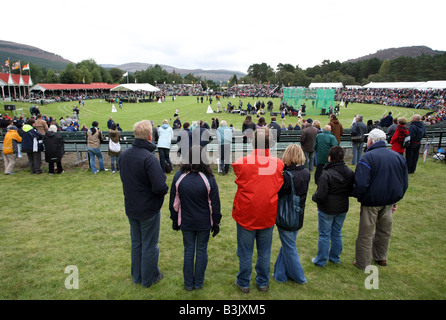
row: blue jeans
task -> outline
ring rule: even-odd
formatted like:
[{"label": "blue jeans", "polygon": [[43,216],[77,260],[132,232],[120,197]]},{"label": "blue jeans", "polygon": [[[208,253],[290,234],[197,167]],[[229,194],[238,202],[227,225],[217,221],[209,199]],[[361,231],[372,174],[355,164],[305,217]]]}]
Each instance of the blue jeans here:
[{"label": "blue jeans", "polygon": [[297,251],[296,244],[296,238],[299,231],[288,231],[278,227],[279,236],[281,240],[282,245],[275,263],[274,270],[274,277],[276,281],[281,282],[285,282],[290,279],[295,281],[301,284],[306,283],[306,278],[305,278],[303,269],[301,265],[299,255]]},{"label": "blue jeans", "polygon": [[90,163],[90,167],[92,172],[95,173],[98,171],[95,164],[95,156],[97,156],[99,164],[100,170],[105,170],[103,156],[101,151],[100,148],[97,148],[87,147],[88,155],[89,153]]},{"label": "blue jeans", "polygon": [[352,159],[352,165],[356,165],[358,163],[362,156],[363,150],[363,142],[359,142],[361,143],[352,143],[353,158]]},{"label": "blue jeans", "polygon": [[140,283],[145,287],[149,287],[154,283],[155,283],[160,275],[158,264],[159,254],[159,249],[158,245],[160,228],[160,212],[150,218],[143,220],[129,218],[131,238],[131,272],[134,284]]},{"label": "blue jeans", "polygon": [[198,231],[182,230],[183,235],[184,255],[183,273],[185,288],[188,290],[197,289],[201,289],[203,285],[208,261],[207,247],[211,230],[203,231]]},{"label": "blue jeans", "polygon": [[[111,162],[111,167],[112,171],[119,171],[120,171],[119,162],[119,156],[110,156]],[[116,163],[116,170],[115,169],[115,161]]]},{"label": "blue jeans", "polygon": [[340,257],[343,247],[341,230],[347,213],[345,213],[330,215],[318,210],[319,237],[318,242],[318,251],[317,256],[313,259],[313,263],[318,266],[323,267],[328,260],[338,264],[340,263]]},{"label": "blue jeans", "polygon": [[315,153],[314,151],[312,152],[304,152],[305,157],[305,161],[304,166],[305,168],[309,169],[310,172],[312,172],[314,167],[315,161]]},{"label": "blue jeans", "polygon": [[257,260],[255,268],[257,274],[256,277],[256,285],[261,288],[267,286],[269,281],[271,248],[272,244],[272,239],[274,226],[266,229],[252,230],[247,230],[238,224],[237,225],[237,255],[239,258],[239,271],[236,280],[240,287],[249,288],[252,269],[252,261],[254,246],[254,242],[256,242],[257,250]]}]

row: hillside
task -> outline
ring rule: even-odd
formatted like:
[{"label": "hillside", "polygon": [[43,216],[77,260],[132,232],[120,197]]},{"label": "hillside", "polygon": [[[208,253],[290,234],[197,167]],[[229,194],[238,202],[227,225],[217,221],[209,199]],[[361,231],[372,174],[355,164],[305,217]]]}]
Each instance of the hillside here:
[{"label": "hillside", "polygon": [[29,62],[40,66],[47,69],[52,68],[55,70],[64,70],[66,66],[70,61],[56,54],[45,51],[36,47],[31,46],[7,41],[0,40],[0,56],[1,66],[8,58],[12,61],[21,60],[24,64]]},{"label": "hillside", "polygon": [[348,60],[345,62],[356,62],[369,59],[376,58],[380,60],[392,60],[397,58],[403,56],[414,58],[420,56],[424,54],[432,56],[445,53],[445,51],[434,50],[426,46],[409,46],[407,47],[391,48],[387,49],[379,50],[375,53],[371,54],[361,57],[353,59]]},{"label": "hillside", "polygon": [[[184,77],[185,76],[190,73],[197,77],[201,77],[203,79],[211,80],[217,82],[221,81],[226,83],[235,74],[238,78],[246,76],[246,74],[238,71],[224,70],[214,70],[192,69],[183,69],[161,64],[158,65],[165,70],[170,73],[174,72]],[[124,71],[132,72],[145,70],[151,66],[156,65],[154,64],[135,62],[120,65],[102,64],[101,67],[106,68],[118,68]]]}]

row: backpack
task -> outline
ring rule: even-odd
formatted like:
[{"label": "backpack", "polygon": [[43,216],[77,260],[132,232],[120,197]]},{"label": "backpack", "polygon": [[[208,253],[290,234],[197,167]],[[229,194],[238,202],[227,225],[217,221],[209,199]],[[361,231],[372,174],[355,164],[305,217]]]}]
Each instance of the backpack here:
[{"label": "backpack", "polygon": [[404,148],[404,149],[408,147],[410,144],[411,138],[409,134],[405,135],[404,139],[401,144],[402,144],[402,148]]},{"label": "backpack", "polygon": [[[173,206],[174,210],[178,212],[178,226],[182,225],[181,224],[181,204],[179,196],[178,189],[180,183],[186,175],[187,175],[191,172],[182,173],[175,185],[176,189],[176,193]],[[212,227],[213,225],[212,210],[212,206],[211,201],[209,195],[211,190],[209,181],[203,172],[198,172],[205,184],[208,192],[208,200],[210,212],[210,222]]]}]

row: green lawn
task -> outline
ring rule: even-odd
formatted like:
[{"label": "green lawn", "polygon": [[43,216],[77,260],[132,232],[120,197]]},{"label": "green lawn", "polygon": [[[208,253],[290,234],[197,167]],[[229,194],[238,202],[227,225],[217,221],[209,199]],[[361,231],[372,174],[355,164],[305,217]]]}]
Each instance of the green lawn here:
[{"label": "green lawn", "polygon": [[[148,289],[132,284],[130,272],[130,242],[129,225],[124,211],[122,187],[119,175],[108,172],[92,175],[85,164],[77,168],[64,159],[65,173],[61,175],[30,175],[26,165],[17,168],[14,176],[1,176],[0,219],[0,299],[26,300],[30,299],[73,300],[93,299],[230,300],[330,300],[334,299],[397,300],[431,299],[440,300],[446,299],[445,244],[446,225],[444,218],[444,163],[434,162],[430,156],[425,163],[420,160],[416,173],[409,178],[409,188],[395,215],[387,268],[378,267],[379,289],[366,289],[365,282],[369,275],[352,266],[359,218],[359,203],[354,199],[350,199],[350,209],[343,228],[344,246],[341,265],[328,264],[325,268],[315,267],[311,262],[317,251],[317,207],[308,196],[304,226],[298,235],[297,246],[308,283],[303,286],[292,282],[280,284],[271,279],[268,293],[261,293],[253,287],[249,294],[243,294],[233,285],[238,269],[238,259],[236,253],[236,225],[231,216],[232,204],[236,188],[232,171],[226,176],[216,175],[220,191],[223,218],[220,234],[209,242],[209,261],[203,290],[188,292],[184,290],[182,272],[183,250],[181,233],[171,230],[167,196],[161,212],[160,253],[160,268],[165,276],[161,282]],[[86,100],[85,109],[81,109],[81,124],[97,120],[102,128],[110,115],[126,130],[131,130],[133,123],[141,119],[152,119],[157,123],[172,116],[178,106],[182,120],[210,120],[211,116],[205,113],[207,104],[197,104],[195,98],[179,98],[174,102],[143,104],[124,104],[124,109],[112,114],[110,103]],[[362,113],[366,118],[379,119],[386,111],[384,107],[369,105],[353,105],[341,110],[341,122],[350,123],[355,113]],[[42,113],[55,116],[67,115],[73,103],[45,105]],[[79,274],[79,289],[66,289],[64,280],[71,275],[64,272],[67,266],[76,266]],[[244,117],[222,113],[219,117],[240,128]],[[271,265],[272,269],[280,247],[280,240],[275,229],[273,243]],[[400,113],[410,117],[413,109],[393,109],[394,113]],[[309,196],[315,191],[315,184],[311,180]],[[169,186],[174,176],[169,173],[167,181]],[[327,120],[322,116],[311,116],[315,119]],[[276,109],[280,101],[275,101]]]}]

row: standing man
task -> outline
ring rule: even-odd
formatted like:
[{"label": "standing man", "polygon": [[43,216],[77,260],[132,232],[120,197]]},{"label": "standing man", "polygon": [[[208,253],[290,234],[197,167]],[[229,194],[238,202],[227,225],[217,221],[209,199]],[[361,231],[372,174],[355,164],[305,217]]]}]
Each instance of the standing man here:
[{"label": "standing man", "polygon": [[352,125],[351,130],[351,136],[353,155],[352,161],[352,165],[356,165],[359,161],[361,158],[363,151],[363,144],[365,139],[365,135],[367,132],[367,126],[364,124],[362,115],[356,115],[356,116]]},{"label": "standing man", "polygon": [[119,158],[120,175],[123,187],[126,214],[130,223],[131,243],[131,272],[134,284],[140,283],[144,287],[149,287],[164,278],[158,267],[159,251],[158,243],[160,228],[160,210],[163,204],[164,197],[168,191],[168,187],[166,183],[166,178],[160,165],[153,153],[156,147],[152,142],[152,126],[149,120],[143,120],[134,124],[133,131],[135,138],[132,147],[122,152]]},{"label": "standing man", "polygon": [[255,241],[257,246],[256,283],[259,290],[267,292],[270,275],[270,261],[273,231],[277,215],[278,193],[283,183],[282,171],[285,165],[281,160],[270,155],[269,148],[270,141],[269,130],[261,127],[254,132],[252,153],[246,157],[240,158],[232,164],[236,177],[237,191],[234,199],[232,215],[237,227],[237,254],[239,258],[239,270],[234,284],[244,293],[249,293],[254,245]]},{"label": "standing man", "polygon": [[358,235],[356,241],[355,260],[354,265],[361,269],[365,269],[371,262],[372,257],[378,265],[386,266],[389,243],[392,229],[392,219],[393,213],[396,209],[396,203],[402,199],[408,187],[408,177],[406,163],[403,157],[399,154],[391,150],[386,148],[386,134],[381,129],[373,129],[369,134],[367,144],[367,151],[358,163],[355,173],[355,180],[353,188],[353,196],[356,197],[361,204]]},{"label": "standing man", "polygon": [[426,132],[424,124],[421,120],[421,115],[416,114],[411,117],[411,123],[409,129],[409,134],[411,139],[409,147],[406,148],[406,158],[408,170],[408,173],[411,174],[415,172],[417,165],[421,143],[422,138],[424,137]]},{"label": "standing man", "polygon": [[220,157],[220,170],[223,175],[225,175],[228,173],[231,156],[232,135],[232,131],[227,127],[227,122],[224,120],[221,121],[221,126],[218,127],[217,132],[217,139],[219,147]]},{"label": "standing man", "polygon": [[311,118],[306,120],[307,125],[302,131],[300,138],[301,147],[304,152],[305,158],[305,163],[304,167],[308,169],[311,173],[313,171],[314,161],[314,147],[316,136],[319,132],[317,128],[312,125],[313,122]]},{"label": "standing man", "polygon": [[328,156],[330,148],[338,145],[336,138],[331,131],[331,125],[326,125],[323,132],[317,135],[315,140],[314,147],[315,152],[317,152],[317,165],[314,179],[316,184],[317,184],[320,176],[325,165],[325,164],[329,163]]},{"label": "standing man", "polygon": [[271,122],[268,126],[272,132],[272,135],[274,143],[278,143],[280,140],[281,131],[281,127],[276,121],[276,117],[274,116],[271,117]]},{"label": "standing man", "polygon": [[23,127],[22,138],[22,152],[27,154],[30,171],[31,174],[40,174],[44,172],[41,168],[42,160],[41,153],[44,149],[43,144],[43,137],[35,127],[35,121],[33,118],[29,118],[26,123]]}]

